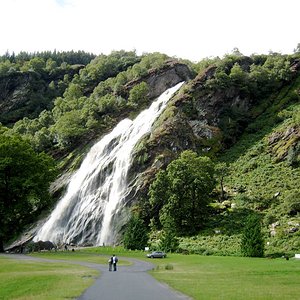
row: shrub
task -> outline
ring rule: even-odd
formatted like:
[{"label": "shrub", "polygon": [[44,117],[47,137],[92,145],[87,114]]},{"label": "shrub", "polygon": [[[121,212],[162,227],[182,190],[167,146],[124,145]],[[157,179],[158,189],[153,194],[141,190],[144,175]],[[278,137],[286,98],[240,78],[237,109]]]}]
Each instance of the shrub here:
[{"label": "shrub", "polygon": [[165,265],[165,270],[173,270],[174,268],[172,264],[169,264]]}]

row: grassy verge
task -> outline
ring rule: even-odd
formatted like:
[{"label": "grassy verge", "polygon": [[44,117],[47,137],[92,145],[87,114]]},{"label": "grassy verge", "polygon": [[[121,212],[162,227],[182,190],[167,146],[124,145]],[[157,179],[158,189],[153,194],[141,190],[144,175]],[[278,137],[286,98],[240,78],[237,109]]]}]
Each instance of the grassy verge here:
[{"label": "grassy verge", "polygon": [[51,263],[45,263],[30,261],[21,261],[8,258],[0,257],[0,300],[7,300],[15,299],[22,300],[57,300],[69,298],[76,298],[94,281],[94,277],[100,274],[95,270],[89,269],[78,265]]}]

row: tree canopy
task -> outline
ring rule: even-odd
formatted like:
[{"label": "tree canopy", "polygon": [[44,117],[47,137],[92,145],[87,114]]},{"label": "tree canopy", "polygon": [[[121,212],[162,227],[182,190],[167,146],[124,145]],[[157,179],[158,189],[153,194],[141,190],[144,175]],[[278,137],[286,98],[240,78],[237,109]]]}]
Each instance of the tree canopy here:
[{"label": "tree canopy", "polygon": [[151,186],[149,191],[151,204],[154,208],[161,207],[159,214],[159,219],[162,227],[168,231],[172,231],[179,235],[192,234],[198,231],[203,224],[207,211],[207,206],[210,200],[210,195],[215,185],[214,174],[214,163],[207,157],[200,157],[194,152],[189,150],[182,152],[180,157],[169,164],[166,170],[159,172]]},{"label": "tree canopy", "polygon": [[35,153],[31,146],[27,142],[16,136],[8,136],[2,133],[0,136],[0,251],[3,251],[3,244],[13,237],[26,225],[32,221],[36,215],[50,201],[49,190],[49,185],[56,175],[54,160],[44,153]]},{"label": "tree canopy", "polygon": [[140,219],[138,215],[134,214],[133,214],[129,221],[124,235],[123,242],[125,248],[133,250],[143,250],[147,244],[148,238],[148,231],[146,226],[142,220]]}]

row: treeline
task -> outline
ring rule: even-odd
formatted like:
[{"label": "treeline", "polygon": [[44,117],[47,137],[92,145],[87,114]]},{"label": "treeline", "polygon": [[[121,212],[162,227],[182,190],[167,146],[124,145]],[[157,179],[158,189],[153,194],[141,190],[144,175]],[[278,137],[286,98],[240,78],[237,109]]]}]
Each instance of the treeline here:
[{"label": "treeline", "polygon": [[22,51],[18,54],[6,52],[4,55],[0,56],[0,64],[8,61],[12,64],[15,64],[16,66],[21,65],[35,58],[39,58],[46,62],[46,61],[50,59],[56,62],[57,64],[66,63],[71,65],[76,64],[81,64],[86,65],[97,56],[95,54],[89,53],[82,51],[59,51],[53,50],[55,51],[46,51],[30,53]]}]

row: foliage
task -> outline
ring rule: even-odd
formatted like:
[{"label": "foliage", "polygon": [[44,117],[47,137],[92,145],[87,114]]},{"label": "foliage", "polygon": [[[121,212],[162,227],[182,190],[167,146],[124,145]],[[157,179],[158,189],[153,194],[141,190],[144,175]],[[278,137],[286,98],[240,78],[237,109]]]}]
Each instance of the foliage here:
[{"label": "foliage", "polygon": [[26,225],[34,220],[38,212],[47,205],[49,205],[50,196],[49,195],[49,185],[54,179],[56,174],[53,160],[47,155],[43,153],[35,153],[30,145],[19,137],[2,134],[0,141],[0,212],[1,216],[0,221],[0,251],[3,250],[3,243],[10,239]]},{"label": "foliage", "polygon": [[292,77],[292,71],[290,67],[291,63],[291,57],[286,55],[277,54],[266,56],[259,56],[245,57],[239,54],[234,53],[226,56],[221,60],[216,61],[215,64],[217,68],[214,78],[207,80],[205,84],[207,88],[216,89],[226,89],[233,85],[240,89],[241,95],[246,96],[252,96],[258,99],[261,99],[269,94],[276,89],[280,88],[284,82],[289,82]]},{"label": "foliage", "polygon": [[[49,82],[49,92],[54,93],[58,87],[59,92],[53,95],[51,109],[47,107],[51,120],[47,126],[40,126],[42,116],[32,120],[24,119],[19,121],[14,127],[12,131],[23,134],[26,131],[27,138],[34,143],[36,149],[41,149],[45,150],[56,147],[66,150],[74,148],[80,138],[87,133],[93,135],[96,130],[100,136],[104,128],[110,128],[117,123],[120,115],[128,115],[130,111],[140,111],[148,100],[148,87],[146,83],[142,82],[132,87],[129,91],[125,89],[126,84],[143,76],[147,75],[152,68],[162,68],[168,56],[157,53],[150,54],[140,57],[136,56],[135,52],[114,51],[109,55],[101,55],[92,60],[86,67],[81,67],[79,73],[68,77],[69,73],[64,75],[62,80]],[[38,131],[49,132],[48,139],[45,134]],[[49,103],[48,96],[45,102]],[[50,61],[47,67],[51,67]],[[67,64],[65,68],[71,68]],[[67,124],[70,128],[66,129]]]},{"label": "foliage", "polygon": [[9,62],[18,66],[23,64],[31,60],[36,58],[41,59],[48,62],[48,64],[55,62],[58,64],[66,63],[71,65],[76,64],[82,64],[86,65],[96,56],[93,54],[87,53],[83,51],[59,51],[53,50],[55,51],[47,51],[30,53],[22,51],[18,54],[8,52],[1,56],[0,57],[0,63],[5,62]]},{"label": "foliage", "polygon": [[229,168],[228,164],[224,163],[220,162],[222,163],[218,163],[215,167],[215,171],[217,179],[220,184],[220,195],[221,201],[225,200],[224,183],[224,178],[228,176],[229,172]]},{"label": "foliage", "polygon": [[67,112],[61,116],[52,129],[56,137],[57,143],[63,147],[67,146],[70,142],[74,143],[78,137],[80,137],[86,132],[85,125],[85,121],[82,116],[79,110],[73,110]]},{"label": "foliage", "polygon": [[146,103],[147,103],[148,97],[149,89],[148,85],[144,82],[140,82],[142,83],[138,84],[131,89],[129,95],[128,101],[133,107],[137,107]]},{"label": "foliage", "polygon": [[109,55],[100,55],[94,58],[88,66],[82,70],[81,70],[79,79],[84,88],[93,91],[93,89],[98,83],[107,79],[111,77],[115,77],[119,73],[126,70],[128,67],[132,66],[140,61],[140,58],[137,57],[134,51],[128,52],[122,51],[114,51]]},{"label": "foliage", "polygon": [[184,151],[178,159],[171,162],[166,171],[159,174],[149,189],[150,201],[154,209],[162,207],[159,212],[159,216],[160,222],[165,230],[172,231],[177,235],[188,234],[193,234],[202,226],[207,213],[207,205],[210,199],[210,194],[214,186],[214,166],[210,159],[206,157],[198,157],[197,154],[191,151]]},{"label": "foliage", "polygon": [[251,214],[246,221],[241,241],[241,251],[243,255],[243,256],[252,257],[263,257],[264,253],[264,241],[261,228],[261,218],[254,214]]},{"label": "foliage", "polygon": [[142,250],[147,246],[148,238],[148,232],[147,228],[142,220],[135,214],[133,214],[128,223],[126,227],[126,230],[123,238],[123,242],[124,246],[126,249],[137,250]]},{"label": "foliage", "polygon": [[160,249],[166,252],[176,252],[176,249],[177,251],[179,245],[179,241],[174,232],[170,230],[166,230],[168,231],[164,231],[161,238],[160,243],[159,249]]},{"label": "foliage", "polygon": [[[222,233],[211,232],[208,234],[201,234],[191,237],[183,237],[179,239],[178,253],[189,254],[207,255],[226,256],[241,256],[241,245],[240,247],[241,234],[230,235]],[[222,228],[221,224],[219,228]]]}]

